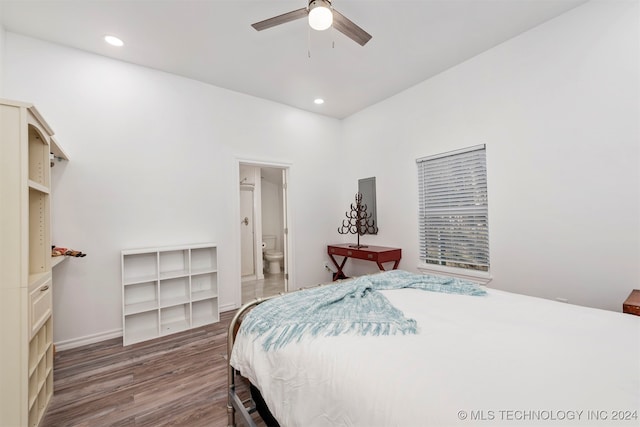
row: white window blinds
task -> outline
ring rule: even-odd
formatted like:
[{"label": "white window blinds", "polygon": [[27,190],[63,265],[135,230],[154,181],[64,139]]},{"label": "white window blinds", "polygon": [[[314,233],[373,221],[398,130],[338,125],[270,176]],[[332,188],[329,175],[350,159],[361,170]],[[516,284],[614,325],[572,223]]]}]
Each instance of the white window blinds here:
[{"label": "white window blinds", "polygon": [[485,144],[455,151],[417,159],[419,187],[419,224],[420,260],[426,263],[484,271],[489,270],[488,207]]}]

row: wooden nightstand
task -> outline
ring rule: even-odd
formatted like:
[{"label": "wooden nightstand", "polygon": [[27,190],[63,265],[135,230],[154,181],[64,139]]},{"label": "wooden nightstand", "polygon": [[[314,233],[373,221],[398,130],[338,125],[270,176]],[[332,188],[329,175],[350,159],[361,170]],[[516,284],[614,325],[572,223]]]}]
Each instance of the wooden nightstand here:
[{"label": "wooden nightstand", "polygon": [[640,316],[640,290],[635,289],[637,290],[633,290],[627,299],[623,304],[623,312],[631,314]]}]

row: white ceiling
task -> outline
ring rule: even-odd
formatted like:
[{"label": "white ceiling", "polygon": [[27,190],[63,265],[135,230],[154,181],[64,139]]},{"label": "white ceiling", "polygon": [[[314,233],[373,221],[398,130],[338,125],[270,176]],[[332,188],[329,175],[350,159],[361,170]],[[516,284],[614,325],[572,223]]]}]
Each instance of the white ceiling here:
[{"label": "white ceiling", "polygon": [[[250,27],[252,23],[306,6],[308,0],[45,0],[0,0],[0,22],[6,30],[187,77],[221,87],[333,117],[343,118],[401,91],[581,4],[581,0],[333,0],[333,7],[374,36],[363,48],[334,29],[321,32],[310,30],[304,19],[259,32]],[[118,35],[126,45],[119,49],[108,45],[101,38],[106,34]],[[325,98],[325,104],[317,107],[312,101],[317,97]]]}]

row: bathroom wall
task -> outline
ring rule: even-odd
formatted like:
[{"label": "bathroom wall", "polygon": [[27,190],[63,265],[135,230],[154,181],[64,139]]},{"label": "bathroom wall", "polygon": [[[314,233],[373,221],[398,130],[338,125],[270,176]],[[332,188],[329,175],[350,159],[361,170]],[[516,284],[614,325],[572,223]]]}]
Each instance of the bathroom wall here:
[{"label": "bathroom wall", "polygon": [[283,195],[281,170],[273,168],[261,168],[261,178],[262,206],[261,210],[262,216],[262,235],[273,235],[277,236],[276,249],[283,252],[284,225],[283,222]]}]

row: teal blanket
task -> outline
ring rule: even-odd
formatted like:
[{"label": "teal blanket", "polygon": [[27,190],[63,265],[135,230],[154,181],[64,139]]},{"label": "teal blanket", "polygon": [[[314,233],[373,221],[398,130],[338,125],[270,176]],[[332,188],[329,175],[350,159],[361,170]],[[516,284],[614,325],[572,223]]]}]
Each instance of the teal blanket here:
[{"label": "teal blanket", "polygon": [[394,270],[361,277],[334,285],[306,289],[264,302],[248,313],[241,325],[239,333],[264,336],[263,347],[266,350],[281,348],[293,341],[299,341],[304,335],[319,336],[334,336],[349,332],[353,332],[360,335],[374,335],[415,334],[417,330],[416,320],[406,318],[402,312],[396,308],[378,291],[408,288],[439,292],[469,295],[483,295],[487,293],[477,285],[460,279],[410,273],[402,270]]}]

